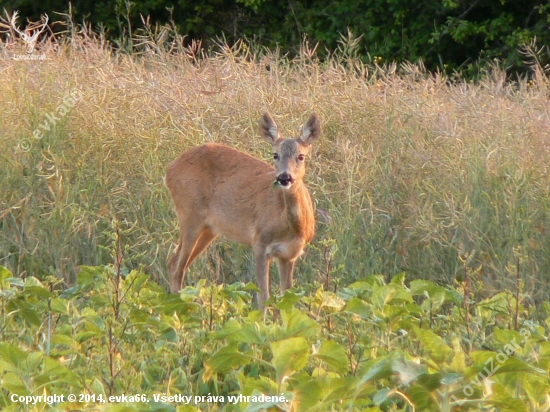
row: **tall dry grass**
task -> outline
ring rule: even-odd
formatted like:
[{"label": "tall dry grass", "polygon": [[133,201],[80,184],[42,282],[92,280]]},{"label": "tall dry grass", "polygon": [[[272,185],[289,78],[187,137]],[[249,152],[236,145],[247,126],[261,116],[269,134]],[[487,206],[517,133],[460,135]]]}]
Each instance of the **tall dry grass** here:
[{"label": "tall dry grass", "polygon": [[[429,74],[416,65],[374,67],[362,65],[346,45],[328,61],[316,61],[314,51],[304,47],[301,55],[291,60],[270,51],[256,51],[244,42],[232,48],[225,45],[205,54],[176,40],[166,47],[167,31],[140,38],[134,54],[115,53],[100,39],[84,33],[62,42],[44,44],[34,52],[47,54],[45,61],[18,61],[12,57],[24,47],[16,42],[0,46],[0,262],[21,276],[56,276],[71,284],[79,266],[111,263],[113,232],[120,230],[126,267],[141,266],[162,284],[167,282],[166,260],[174,249],[178,230],[169,195],[162,182],[167,164],[183,150],[206,141],[222,142],[269,160],[270,148],[259,136],[257,124],[261,111],[268,110],[287,134],[294,134],[311,111],[319,113],[325,131],[308,167],[308,183],[318,207],[329,212],[332,222],[318,224],[318,236],[297,269],[297,284],[310,284],[329,275],[331,289],[371,274],[390,276],[403,271],[411,278],[428,278],[451,284],[468,273],[483,294],[514,287],[518,263],[526,294],[534,300],[547,299],[550,274],[550,189],[549,181],[550,147],[549,82],[543,75],[511,84],[497,68],[477,83]],[[245,248],[220,240],[193,266],[188,280],[207,277],[225,281],[252,280],[252,254]],[[40,141],[31,135],[62,103],[66,93],[76,87],[82,97]]]}]

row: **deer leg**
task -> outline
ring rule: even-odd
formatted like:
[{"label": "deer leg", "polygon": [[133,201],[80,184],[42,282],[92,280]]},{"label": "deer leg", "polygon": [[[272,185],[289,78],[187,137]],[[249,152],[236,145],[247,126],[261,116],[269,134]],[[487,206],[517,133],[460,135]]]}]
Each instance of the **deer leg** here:
[{"label": "deer leg", "polygon": [[208,228],[200,234],[196,242],[192,252],[188,259],[187,264],[184,270],[186,270],[193,262],[212,242],[217,236]]},{"label": "deer leg", "polygon": [[180,236],[180,241],[174,254],[169,260],[168,265],[168,269],[170,274],[170,278],[174,277],[173,276],[172,273],[174,273],[177,269],[179,262],[179,257],[181,252],[182,244],[182,240]]},{"label": "deer leg", "polygon": [[182,288],[184,280],[185,272],[189,265],[189,260],[191,256],[201,232],[201,230],[194,227],[187,226],[184,224],[180,224],[181,232],[180,243],[176,251],[176,254],[169,260],[170,284],[170,289],[172,293],[178,293]]},{"label": "deer leg", "polygon": [[279,265],[280,288],[282,293],[291,288],[293,283],[293,272],[295,261],[293,260],[279,258],[278,261]]},{"label": "deer leg", "polygon": [[265,247],[259,247],[254,249],[255,259],[255,265],[257,281],[261,292],[260,292],[258,301],[259,303],[260,309],[264,309],[264,304],[267,299],[269,299],[269,271],[270,259],[267,257]]}]

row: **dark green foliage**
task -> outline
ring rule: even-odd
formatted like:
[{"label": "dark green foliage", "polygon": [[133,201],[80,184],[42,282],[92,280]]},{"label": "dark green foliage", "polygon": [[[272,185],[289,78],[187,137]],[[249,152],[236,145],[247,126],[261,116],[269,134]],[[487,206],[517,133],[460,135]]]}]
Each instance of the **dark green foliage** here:
[{"label": "dark green foliage", "polygon": [[[180,33],[188,35],[187,40],[198,39],[206,44],[222,35],[229,44],[245,37],[269,47],[279,46],[284,51],[296,52],[304,39],[313,44],[319,42],[319,55],[334,51],[338,46],[342,34],[351,33],[359,39],[359,52],[366,61],[371,60],[377,63],[389,61],[423,61],[430,70],[439,69],[445,71],[464,69],[472,76],[479,72],[479,64],[498,59],[506,68],[516,70],[523,67],[518,49],[536,38],[541,45],[550,43],[549,16],[550,3],[546,1],[478,0],[471,1],[439,0],[424,1],[394,0],[291,1],[259,0],[202,0],[198,1],[180,0],[136,0],[130,3],[122,0],[93,2],[84,0],[72,2],[73,21],[81,22],[85,19],[96,27],[103,27],[112,39],[132,36],[135,30],[143,27],[142,16],[150,16],[151,22],[161,24],[173,22]],[[51,0],[39,3],[29,0],[7,1],[8,12],[18,9],[23,17],[37,20],[41,12],[68,12],[67,1]]]},{"label": "dark green foliage", "polygon": [[[252,309],[253,285],[235,284],[220,287],[201,280],[195,287],[186,287],[179,296],[167,294],[144,273],[112,267],[82,267],[75,286],[65,290],[52,278],[41,282],[32,276],[22,280],[0,265],[0,408],[10,411],[22,410],[24,396],[59,396],[50,406],[56,410],[119,410],[250,411],[276,410],[309,411],[481,411],[545,411],[550,390],[548,379],[550,345],[546,339],[548,319],[535,320],[531,309],[515,305],[513,293],[507,292],[471,304],[470,323],[466,322],[462,288],[443,288],[423,279],[406,284],[402,274],[387,283],[379,276],[359,280],[336,293],[325,291],[322,285],[312,284],[312,294],[290,292],[274,298],[267,315]],[[42,397],[24,410],[35,411],[50,410]],[[517,329],[510,327],[514,318],[520,319]]]}]

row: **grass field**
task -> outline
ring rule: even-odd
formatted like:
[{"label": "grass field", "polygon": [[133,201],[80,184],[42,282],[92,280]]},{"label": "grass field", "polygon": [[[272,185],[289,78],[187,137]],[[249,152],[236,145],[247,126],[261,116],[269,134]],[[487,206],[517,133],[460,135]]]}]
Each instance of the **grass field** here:
[{"label": "grass field", "polygon": [[[497,67],[477,83],[424,72],[421,65],[365,66],[355,56],[353,42],[344,42],[330,60],[320,62],[308,47],[292,59],[242,43],[204,52],[161,30],[136,39],[133,53],[118,53],[85,31],[60,41],[40,45],[28,60],[23,45],[11,41],[0,45],[0,409],[10,411],[242,411],[499,412],[549,411],[550,405],[549,283],[550,279],[549,82],[542,69],[534,66],[532,78],[513,83]],[[222,142],[270,161],[272,148],[260,138],[258,124],[262,111],[269,111],[286,135],[295,135],[311,112],[318,112],[324,132],[309,161],[307,181],[318,208],[331,218],[318,219],[316,237],[297,267],[295,289],[275,298],[266,314],[254,309],[252,252],[246,247],[219,239],[192,267],[180,296],[168,294],[167,261],[174,251],[179,230],[169,193],[163,182],[168,164],[185,149],[207,141]]]},{"label": "grass field", "polygon": [[[258,122],[262,111],[269,111],[287,135],[295,135],[311,111],[320,114],[324,134],[308,165],[308,185],[318,207],[329,213],[332,223],[318,222],[318,235],[297,268],[297,285],[329,279],[331,290],[372,274],[383,274],[388,280],[398,273],[452,285],[468,274],[474,282],[474,292],[485,297],[515,286],[518,269],[530,303],[549,299],[550,241],[547,228],[550,216],[550,118],[548,102],[549,82],[543,75],[511,84],[497,68],[477,83],[425,73],[420,65],[367,67],[354,58],[353,47],[344,47],[328,61],[319,62],[306,46],[300,56],[289,59],[271,52],[258,52],[243,44],[202,54],[175,41],[169,51],[158,37],[150,36],[131,55],[114,53],[101,40],[83,34],[59,45],[44,45],[34,54],[47,53],[47,60],[15,60],[13,55],[24,52],[22,46],[11,42],[0,47],[0,228],[0,263],[19,276],[55,276],[73,285],[79,266],[112,263],[112,238],[119,231],[126,268],[142,267],[155,280],[167,286],[167,259],[173,253],[178,234],[176,218],[163,178],[168,163],[184,150],[207,141],[222,142],[270,161],[270,147],[259,137]],[[192,268],[187,281],[207,278],[223,282],[253,279],[252,255],[247,248],[220,240]]]}]

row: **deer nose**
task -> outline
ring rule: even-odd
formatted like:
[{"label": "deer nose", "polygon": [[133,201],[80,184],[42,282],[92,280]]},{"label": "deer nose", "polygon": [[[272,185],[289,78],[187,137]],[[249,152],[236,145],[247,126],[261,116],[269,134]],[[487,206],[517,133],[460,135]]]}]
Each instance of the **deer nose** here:
[{"label": "deer nose", "polygon": [[277,182],[281,185],[285,187],[289,186],[293,183],[293,179],[291,175],[285,172],[278,175],[277,180]]}]

